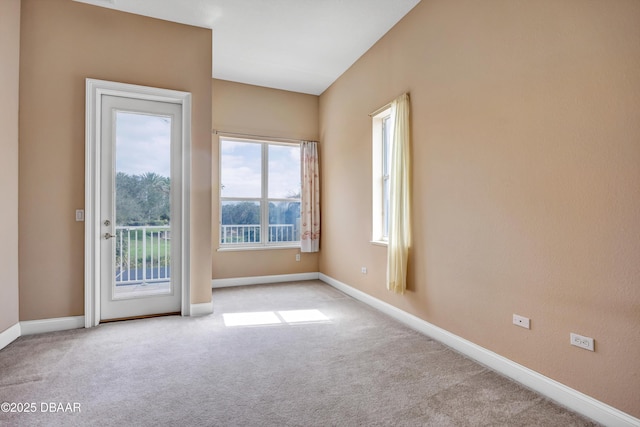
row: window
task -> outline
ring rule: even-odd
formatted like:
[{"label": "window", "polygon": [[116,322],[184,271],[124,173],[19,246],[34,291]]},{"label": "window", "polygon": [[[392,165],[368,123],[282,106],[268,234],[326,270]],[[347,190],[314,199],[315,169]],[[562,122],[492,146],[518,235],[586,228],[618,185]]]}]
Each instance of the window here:
[{"label": "window", "polygon": [[372,146],[373,152],[373,187],[372,198],[373,204],[372,208],[373,216],[372,242],[386,243],[388,240],[389,218],[390,166],[391,168],[391,143],[392,129],[391,108],[387,108],[373,116],[373,130],[372,128],[373,142]]},{"label": "window", "polygon": [[220,196],[221,221],[220,226],[220,245],[226,247],[300,246],[300,199],[301,189],[300,166],[300,144],[291,144],[230,138],[220,138]]}]

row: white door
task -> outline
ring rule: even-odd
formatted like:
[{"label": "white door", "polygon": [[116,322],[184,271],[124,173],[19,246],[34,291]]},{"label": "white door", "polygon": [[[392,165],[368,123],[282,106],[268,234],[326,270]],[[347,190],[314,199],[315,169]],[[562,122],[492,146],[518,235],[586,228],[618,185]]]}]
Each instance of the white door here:
[{"label": "white door", "polygon": [[104,95],[101,102],[100,187],[100,252],[100,320],[106,320],[167,313],[179,313],[181,309],[181,199],[181,172],[182,105],[173,103]]}]

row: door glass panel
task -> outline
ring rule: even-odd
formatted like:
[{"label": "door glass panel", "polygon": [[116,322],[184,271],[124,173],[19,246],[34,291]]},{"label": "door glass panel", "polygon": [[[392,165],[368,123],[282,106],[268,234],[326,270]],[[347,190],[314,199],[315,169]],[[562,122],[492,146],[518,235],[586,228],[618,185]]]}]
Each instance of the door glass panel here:
[{"label": "door glass panel", "polygon": [[115,118],[115,240],[115,281],[112,295],[117,299],[171,293],[171,235],[170,231],[171,211],[171,117],[122,111],[117,111]]}]

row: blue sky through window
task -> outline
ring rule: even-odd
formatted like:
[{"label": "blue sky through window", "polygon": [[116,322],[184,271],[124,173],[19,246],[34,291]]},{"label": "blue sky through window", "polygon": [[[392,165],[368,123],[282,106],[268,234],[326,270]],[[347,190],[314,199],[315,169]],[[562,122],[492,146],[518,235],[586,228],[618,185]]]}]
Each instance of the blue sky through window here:
[{"label": "blue sky through window", "polygon": [[261,144],[236,141],[232,140],[221,140],[221,189],[223,197],[236,197],[261,198]]},{"label": "blue sky through window", "polygon": [[301,185],[300,178],[300,147],[288,145],[269,145],[269,155],[268,198],[296,198],[300,197],[300,189]]},{"label": "blue sky through window", "polygon": [[[221,142],[221,179],[222,197],[257,198],[261,197],[262,168],[261,155],[262,144],[224,139]],[[300,189],[300,156],[299,146],[287,145],[269,145],[269,166],[268,177],[269,181],[268,198],[282,198],[299,197]]]},{"label": "blue sky through window", "polygon": [[116,115],[116,172],[123,172],[130,175],[139,175],[149,172],[154,172],[162,176],[170,177],[170,161],[171,121],[170,117],[119,111]]}]

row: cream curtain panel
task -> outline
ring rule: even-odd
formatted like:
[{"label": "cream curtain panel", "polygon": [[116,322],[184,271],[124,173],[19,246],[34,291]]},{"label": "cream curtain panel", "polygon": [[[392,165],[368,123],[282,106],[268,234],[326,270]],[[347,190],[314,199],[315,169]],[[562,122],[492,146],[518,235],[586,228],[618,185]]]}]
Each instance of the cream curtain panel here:
[{"label": "cream curtain panel", "polygon": [[302,186],[300,219],[301,225],[301,252],[318,252],[320,240],[320,203],[319,180],[319,167],[318,160],[317,143],[313,141],[303,141],[301,145],[301,164]]},{"label": "cream curtain panel", "polygon": [[390,291],[402,294],[406,289],[407,265],[411,234],[410,211],[410,154],[409,95],[405,93],[394,100],[391,106],[391,115],[393,122],[391,156],[389,205],[390,214],[389,219],[388,253],[387,258],[387,287]]}]

